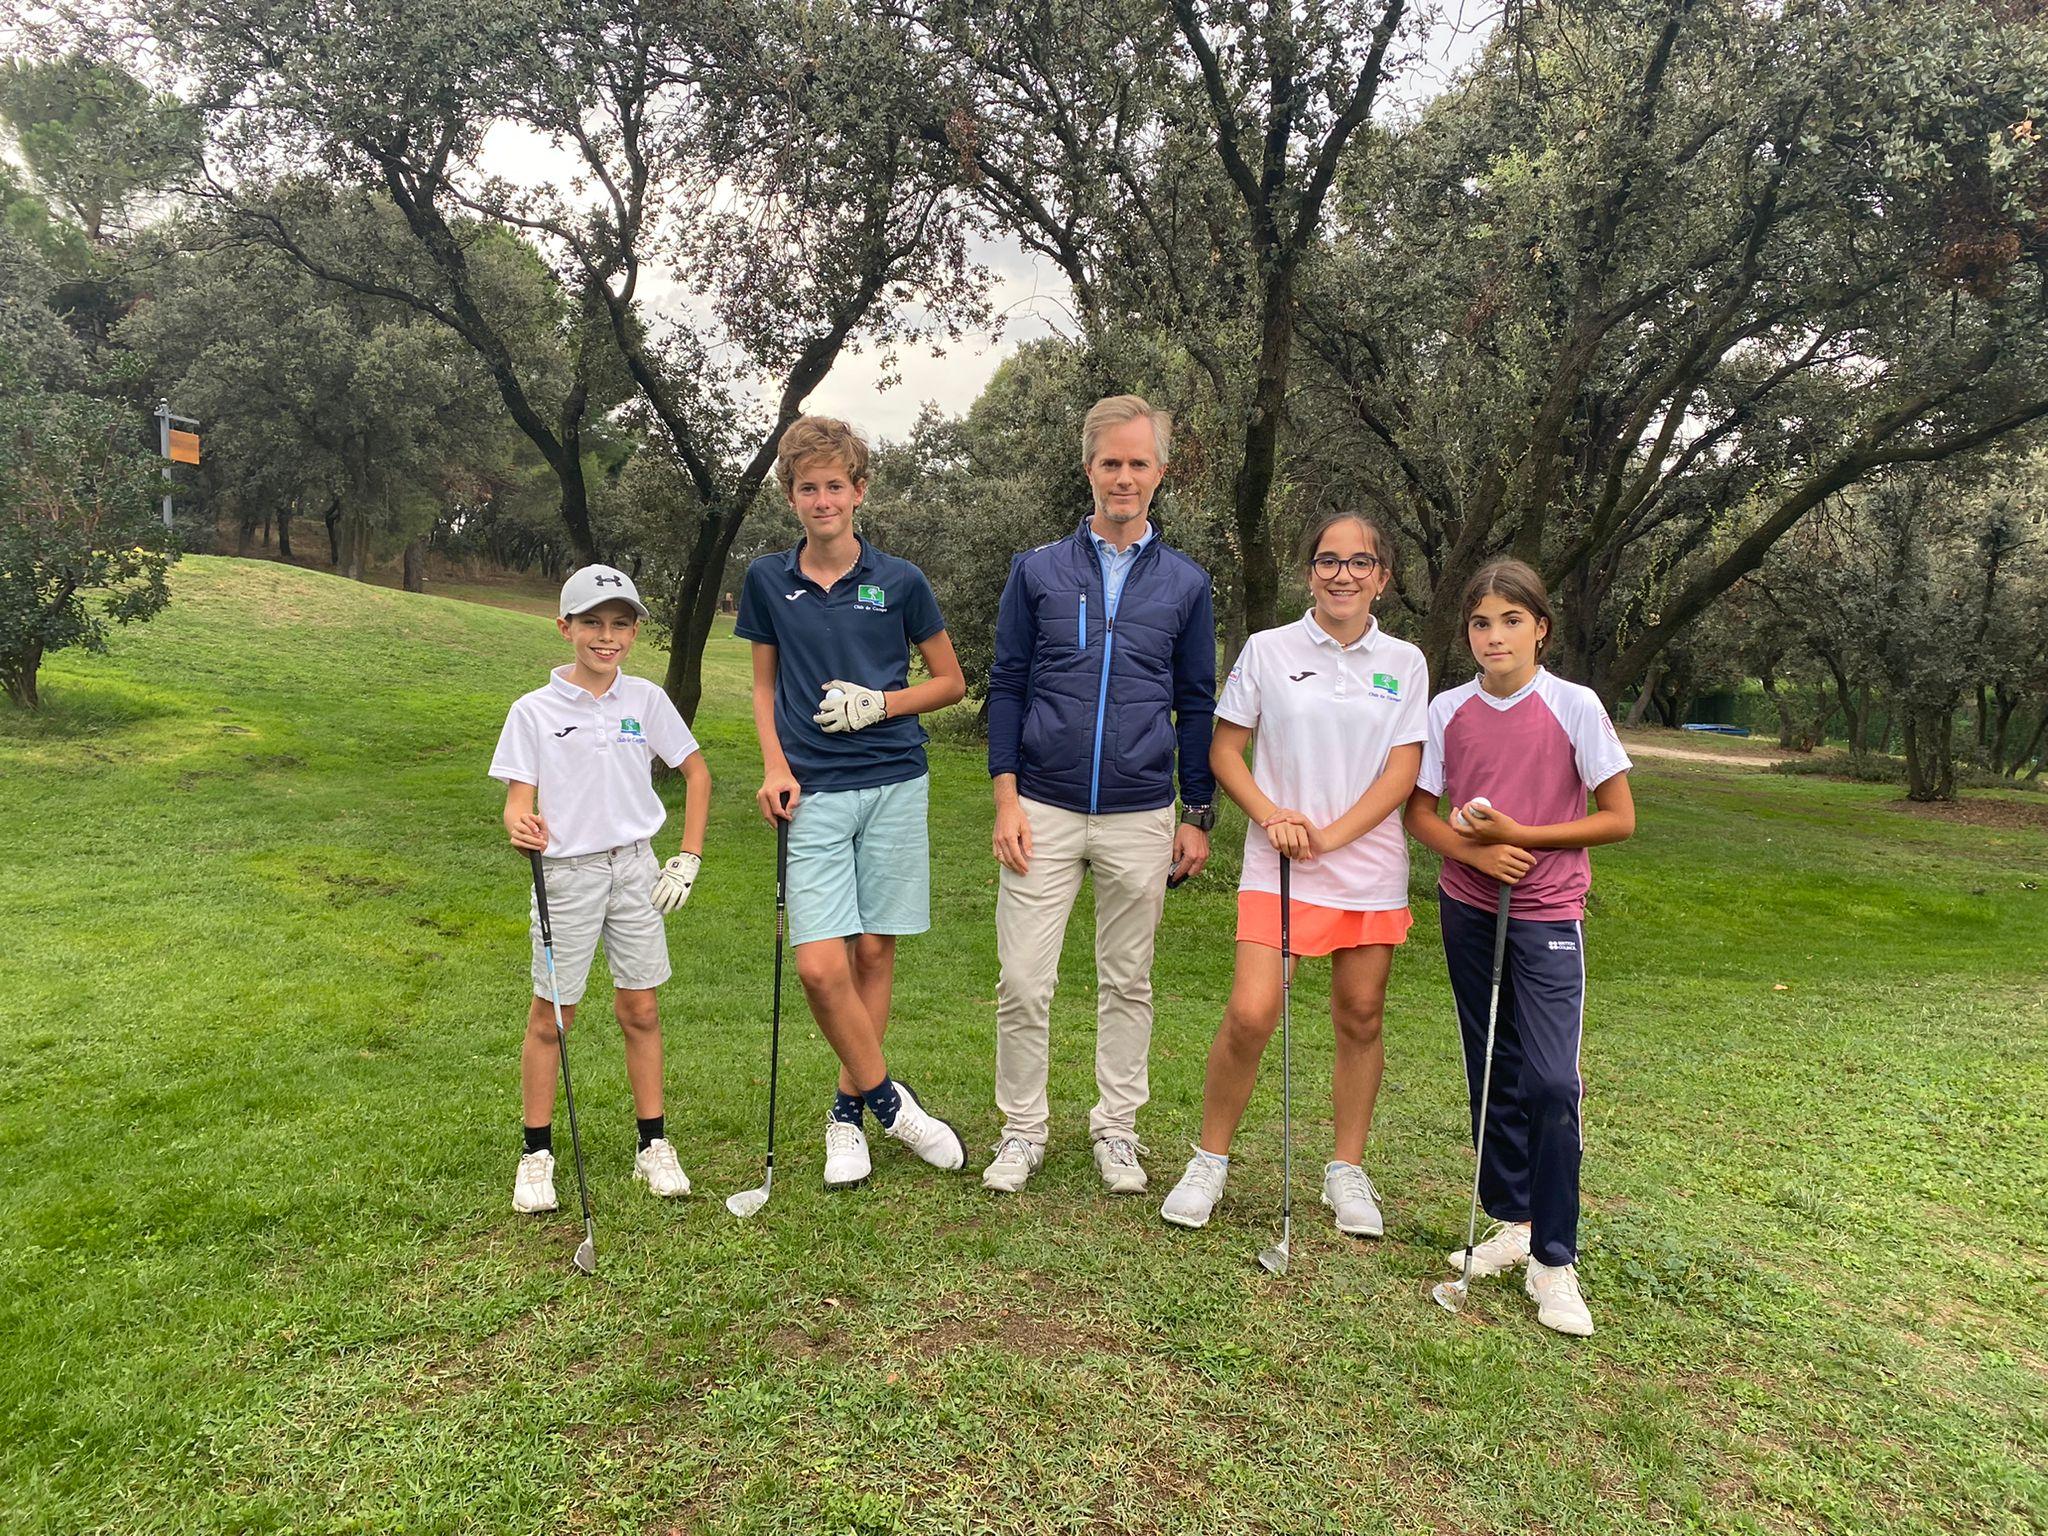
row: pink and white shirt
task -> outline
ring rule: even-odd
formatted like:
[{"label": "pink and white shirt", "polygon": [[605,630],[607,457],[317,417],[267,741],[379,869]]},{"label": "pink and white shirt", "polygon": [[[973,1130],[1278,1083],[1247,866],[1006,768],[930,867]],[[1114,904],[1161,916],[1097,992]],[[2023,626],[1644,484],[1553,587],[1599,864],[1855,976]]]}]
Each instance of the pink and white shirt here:
[{"label": "pink and white shirt", "polygon": [[[1537,827],[1584,818],[1590,793],[1602,783],[1632,766],[1603,704],[1589,688],[1562,680],[1540,667],[1530,682],[1509,698],[1496,698],[1484,690],[1478,678],[1440,694],[1429,704],[1427,741],[1416,787],[1460,807],[1479,795],[1517,822]],[[1533,849],[1534,869],[1513,887],[1510,911],[1513,918],[1568,922],[1582,918],[1591,876],[1587,849]],[[1446,859],[1439,880],[1444,895],[1490,911],[1498,900],[1495,882],[1466,865]]]}]

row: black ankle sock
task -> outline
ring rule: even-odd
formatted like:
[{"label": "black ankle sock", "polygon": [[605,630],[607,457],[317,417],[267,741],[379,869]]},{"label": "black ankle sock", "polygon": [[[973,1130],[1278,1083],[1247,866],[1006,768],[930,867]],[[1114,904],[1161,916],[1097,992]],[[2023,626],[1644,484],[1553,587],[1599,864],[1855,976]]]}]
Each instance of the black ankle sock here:
[{"label": "black ankle sock", "polygon": [[865,1102],[860,1094],[838,1090],[835,1095],[835,1102],[830,1116],[832,1120],[858,1126],[862,1124]]},{"label": "black ankle sock", "polygon": [[665,1138],[664,1115],[658,1115],[650,1118],[643,1117],[637,1119],[640,1150],[644,1150],[655,1140]]},{"label": "black ankle sock", "polygon": [[524,1145],[524,1152],[528,1154],[552,1150],[552,1123],[539,1126],[523,1125]]},{"label": "black ankle sock", "polygon": [[885,1128],[893,1126],[901,1103],[896,1084],[886,1075],[877,1086],[864,1091],[862,1096],[867,1108]]}]

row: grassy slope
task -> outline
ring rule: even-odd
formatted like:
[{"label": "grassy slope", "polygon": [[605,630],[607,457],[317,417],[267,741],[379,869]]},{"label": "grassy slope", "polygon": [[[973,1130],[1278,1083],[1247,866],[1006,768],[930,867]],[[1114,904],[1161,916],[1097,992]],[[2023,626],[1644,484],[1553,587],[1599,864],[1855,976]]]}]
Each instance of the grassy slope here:
[{"label": "grassy slope", "polygon": [[[482,771],[505,707],[558,653],[539,618],[358,586],[268,563],[188,559],[167,614],[100,657],[59,656],[42,718],[0,717],[0,793],[12,831],[0,891],[12,932],[0,995],[0,1208],[10,1240],[0,1247],[0,1528],[35,1530],[1641,1530],[2032,1530],[2048,1525],[2048,1264],[2038,1232],[2047,1088],[2042,834],[1989,832],[1893,814],[1895,791],[1679,763],[1641,769],[1642,834],[1598,858],[1588,1042],[1587,1286],[1603,1331],[1583,1346],[1543,1335],[1516,1290],[1484,1283],[1459,1321],[1424,1299],[1465,1208],[1457,1051],[1421,866],[1417,939],[1397,964],[1389,1021],[1390,1080],[1371,1154],[1394,1234],[1372,1247],[1337,1240],[1314,1204],[1329,1056],[1317,966],[1300,989],[1297,1263],[1278,1283],[1250,1262],[1275,1229],[1278,1072],[1255,1099],[1222,1215],[1199,1235],[1162,1228],[1152,1202],[1104,1200],[1084,1151],[1091,1057],[1085,899],[1056,1006],[1054,1157],[1025,1197],[1002,1200],[880,1148],[869,1187],[829,1199],[816,1183],[829,1060],[796,999],[784,1059],[786,1176],[763,1218],[736,1224],[715,1197],[758,1180],[771,932],[772,841],[748,808],[757,763],[743,709],[743,647],[714,639],[701,735],[720,786],[704,879],[670,931],[678,976],[666,989],[671,1126],[700,1194],[664,1207],[636,1192],[619,1044],[595,992],[576,1050],[600,1225],[601,1278],[570,1275],[575,1222],[510,1214],[526,892]],[[934,751],[935,933],[905,945],[891,1060],[979,1145],[992,1138],[992,883],[979,757],[950,734]],[[1236,822],[1217,874],[1173,896],[1162,935],[1150,1142],[1162,1191],[1195,1124],[1203,1056],[1227,982]]]}]

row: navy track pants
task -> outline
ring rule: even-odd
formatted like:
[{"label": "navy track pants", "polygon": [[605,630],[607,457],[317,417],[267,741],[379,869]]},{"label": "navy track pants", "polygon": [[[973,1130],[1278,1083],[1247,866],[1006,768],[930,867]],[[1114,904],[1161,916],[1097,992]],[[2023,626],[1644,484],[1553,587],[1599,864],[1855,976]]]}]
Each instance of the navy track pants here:
[{"label": "navy track pants", "polygon": [[[1580,1054],[1584,995],[1583,928],[1579,921],[1541,921],[1510,918],[1495,1036],[1492,1089],[1479,1182],[1481,1204],[1492,1219],[1532,1223],[1532,1251],[1537,1261],[1554,1266],[1576,1262],[1582,1146]],[[1459,1016],[1472,1124],[1477,1135],[1496,913],[1468,905],[1440,892],[1440,917],[1448,969]]]}]

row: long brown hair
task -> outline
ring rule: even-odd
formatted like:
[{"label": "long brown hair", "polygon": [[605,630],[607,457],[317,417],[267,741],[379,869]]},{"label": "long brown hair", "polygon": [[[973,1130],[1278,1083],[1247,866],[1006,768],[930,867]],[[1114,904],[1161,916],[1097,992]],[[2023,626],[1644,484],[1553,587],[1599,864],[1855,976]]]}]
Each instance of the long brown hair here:
[{"label": "long brown hair", "polygon": [[1544,622],[1544,631],[1537,644],[1536,659],[1541,660],[1555,631],[1555,622],[1544,583],[1536,570],[1518,559],[1504,558],[1488,562],[1474,574],[1465,587],[1460,603],[1461,627],[1467,626],[1479,603],[1489,596],[1498,596]]},{"label": "long brown hair", "polygon": [[1381,562],[1391,580],[1394,568],[1394,542],[1385,530],[1369,516],[1353,511],[1337,511],[1328,513],[1311,523],[1299,545],[1297,560],[1299,568],[1306,570],[1311,566],[1325,534],[1333,527],[1346,522],[1355,523],[1363,530],[1375,555]]}]

